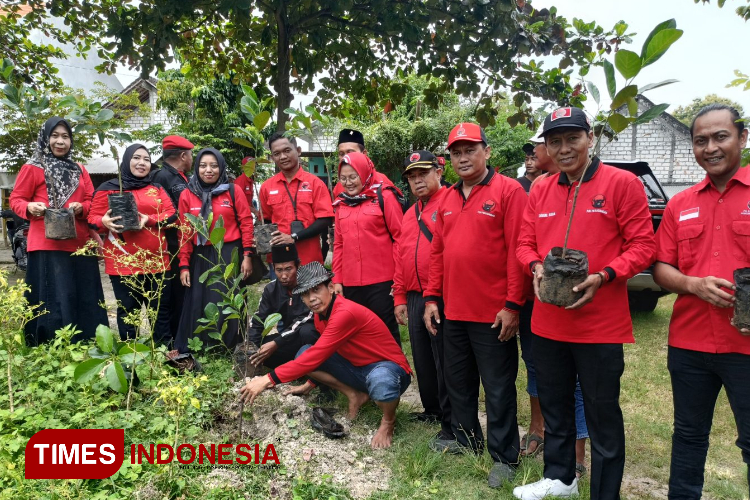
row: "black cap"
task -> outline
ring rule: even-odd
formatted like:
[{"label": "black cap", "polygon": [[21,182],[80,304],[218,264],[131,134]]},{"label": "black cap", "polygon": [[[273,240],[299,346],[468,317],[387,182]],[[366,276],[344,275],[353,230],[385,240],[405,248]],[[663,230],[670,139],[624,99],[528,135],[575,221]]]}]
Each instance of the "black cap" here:
[{"label": "black cap", "polygon": [[567,107],[557,109],[550,113],[545,119],[542,132],[540,136],[545,138],[549,131],[559,128],[579,128],[585,130],[586,132],[590,131],[591,127],[588,117],[582,109],[574,107]]},{"label": "black cap", "polygon": [[359,131],[352,129],[342,129],[339,134],[338,144],[347,143],[355,143],[360,144],[364,147],[365,144],[363,134]]},{"label": "black cap", "polygon": [[272,261],[273,264],[288,262],[295,262],[299,259],[297,250],[295,244],[285,244],[281,245],[276,245],[271,247]]},{"label": "black cap", "polygon": [[300,294],[314,287],[331,279],[335,274],[327,269],[318,261],[314,261],[300,267],[297,272],[297,287],[293,290],[293,294]]},{"label": "black cap", "polygon": [[409,170],[424,168],[428,169],[434,167],[439,168],[440,166],[437,157],[429,151],[423,150],[418,150],[411,153],[404,161],[404,169],[402,173],[402,176],[406,174]]},{"label": "black cap", "polygon": [[530,156],[534,154],[534,150],[536,146],[535,144],[529,143],[525,143],[522,147],[522,149],[527,156]]}]

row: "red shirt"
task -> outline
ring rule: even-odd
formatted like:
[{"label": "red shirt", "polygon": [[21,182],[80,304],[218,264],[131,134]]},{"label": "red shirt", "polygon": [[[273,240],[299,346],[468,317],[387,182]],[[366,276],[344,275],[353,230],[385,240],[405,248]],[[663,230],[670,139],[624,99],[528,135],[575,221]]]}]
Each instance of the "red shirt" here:
[{"label": "red shirt", "polygon": [[328,317],[316,314],[314,319],[316,330],[323,333],[314,345],[297,358],[278,367],[270,373],[275,383],[283,383],[292,381],[315,370],[333,354],[338,353],[353,365],[359,367],[382,361],[392,361],[405,370],[408,374],[412,374],[408,361],[383,321],[367,308],[340,296],[335,296]]},{"label": "red shirt", "polygon": [[82,174],[78,187],[66,202],[64,208],[69,207],[70,203],[77,202],[82,204],[83,212],[75,217],[75,222],[77,238],[68,240],[55,240],[45,238],[44,216],[32,216],[27,212],[27,207],[30,202],[41,202],[49,207],[49,202],[43,169],[26,163],[20,170],[10,197],[10,207],[17,215],[30,221],[30,225],[27,240],[27,251],[44,250],[74,252],[85,244],[89,235],[89,230],[87,220],[94,188],[87,170],[81,165]]},{"label": "red shirt", "polygon": [[240,174],[233,183],[245,194],[249,207],[252,207],[254,192],[254,181],[248,177],[245,173]]},{"label": "red shirt", "polygon": [[[259,196],[264,219],[268,219],[277,224],[280,232],[290,234],[290,226],[295,217],[292,201],[296,195],[297,219],[303,223],[305,227],[309,227],[315,220],[334,216],[329,192],[325,184],[316,176],[305,171],[300,166],[288,187],[284,174],[280,172],[264,182],[260,188]],[[302,266],[313,261],[323,262],[321,247],[319,236],[296,241],[297,249]]]},{"label": "red shirt", "polygon": [[419,209],[421,218],[431,233],[435,235],[439,202],[449,190],[442,186],[425,204],[418,200],[414,207],[409,208],[403,216],[399,246],[399,254],[397,258],[393,289],[394,305],[403,305],[407,303],[406,295],[408,291],[414,291],[422,293],[428,284],[431,248],[431,243],[421,230],[417,218],[415,207]]},{"label": "red shirt", "polygon": [[[157,228],[160,223],[170,224],[176,219],[176,212],[171,199],[163,188],[154,186],[148,186],[137,190],[125,191],[133,194],[138,208],[138,212],[149,216],[149,220],[144,228],[138,231],[125,231],[119,235],[111,234],[104,238],[104,248],[105,272],[110,275],[124,275],[160,273],[169,269],[169,256],[165,234],[165,230]],[[102,232],[106,230],[102,223],[102,218],[109,209],[108,202],[108,195],[118,193],[120,191],[96,191],[88,218],[89,224],[95,226],[95,230]],[[125,260],[117,257],[135,254],[140,248],[156,256],[161,254],[162,265],[146,268],[134,264],[126,265]]]},{"label": "red shirt", "polygon": [[450,320],[494,323],[497,312],[506,307],[519,311],[525,302],[525,284],[526,278],[514,253],[527,196],[521,185],[515,180],[496,173],[489,168],[486,177],[472,189],[466,200],[463,194],[461,181],[447,190],[439,207],[431,251],[428,286],[423,295],[428,299],[439,296],[444,298],[446,317]]},{"label": "red shirt", "polygon": [[367,200],[356,206],[348,206],[343,203],[338,204],[335,215],[335,230],[332,267],[334,273],[333,282],[349,286],[362,286],[394,280],[395,260],[399,252],[397,242],[400,236],[403,213],[395,194],[389,189],[382,189],[384,210],[381,210],[377,198]]},{"label": "red shirt", "polygon": [[[750,169],[740,168],[727,184],[723,193],[719,193],[707,176],[702,182],[679,193],[669,201],[657,233],[658,248],[656,257],[658,261],[671,265],[685,275],[698,277],[713,276],[734,282],[733,273],[735,269],[750,267],[750,189]],[[750,336],[744,336],[730,324],[734,308],[720,308],[712,305],[691,294],[679,295],[674,305],[669,332],[669,346],[703,352],[750,354]]]},{"label": "red shirt", "polygon": [[[655,243],[652,222],[643,183],[631,173],[601,163],[596,158],[588,170],[579,194],[569,239],[569,248],[585,251],[588,257],[590,274],[610,268],[615,280],[602,285],[596,293],[592,302],[577,310],[568,310],[536,300],[532,317],[532,329],[536,335],[560,341],[582,343],[634,343],[627,297],[627,279],[646,269],[654,261]],[[563,246],[575,189],[578,182],[569,185],[565,173],[557,173],[533,185],[523,220],[517,255],[526,272],[530,274],[530,265],[536,261],[542,261],[552,247]]]},{"label": "red shirt", "polygon": [[[231,242],[241,239],[244,255],[249,255],[250,249],[253,245],[254,233],[252,216],[246,198],[242,196],[235,196],[236,212],[232,205],[232,198],[229,190],[212,197],[213,222],[209,229],[209,233],[214,227],[220,215],[223,219],[225,231],[224,242]],[[186,220],[185,214],[190,213],[196,216],[200,215],[202,204],[201,200],[193,193],[187,189],[181,192],[179,204],[180,226],[192,228],[190,222]],[[184,241],[179,251],[179,262],[180,268],[188,268],[190,259],[197,237],[197,233],[193,230],[183,235],[180,241]],[[206,241],[206,245],[211,245],[210,241]]]}]

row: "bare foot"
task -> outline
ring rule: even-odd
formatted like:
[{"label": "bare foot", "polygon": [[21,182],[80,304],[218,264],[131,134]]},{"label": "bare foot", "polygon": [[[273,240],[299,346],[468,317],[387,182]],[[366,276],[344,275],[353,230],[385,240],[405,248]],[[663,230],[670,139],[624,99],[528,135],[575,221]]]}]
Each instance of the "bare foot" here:
[{"label": "bare foot", "polygon": [[392,440],[395,427],[395,419],[388,421],[383,418],[379,427],[371,441],[371,445],[372,449],[380,449],[389,448],[392,444]]},{"label": "bare foot", "polygon": [[348,417],[351,420],[355,419],[361,406],[365,404],[370,399],[368,394],[359,391],[355,391],[354,395],[348,397],[349,400]]},{"label": "bare foot", "polygon": [[305,384],[298,386],[291,386],[283,390],[282,393],[284,395],[295,395],[299,396],[306,395],[310,393],[314,387],[308,380]]}]

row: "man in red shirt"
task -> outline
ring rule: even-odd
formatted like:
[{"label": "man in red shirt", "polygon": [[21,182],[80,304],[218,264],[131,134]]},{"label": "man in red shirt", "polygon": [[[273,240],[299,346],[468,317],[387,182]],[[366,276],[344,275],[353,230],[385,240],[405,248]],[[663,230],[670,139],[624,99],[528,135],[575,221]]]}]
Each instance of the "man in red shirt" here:
[{"label": "man in red shirt", "polygon": [[447,146],[453,167],[461,180],[447,191],[440,203],[432,245],[428,285],[423,294],[426,301],[424,319],[430,333],[437,334],[436,325],[442,321],[437,302],[441,297],[445,304],[445,323],[443,327],[445,358],[444,374],[452,412],[452,430],[458,441],[445,446],[446,451],[453,452],[470,448],[480,454],[484,447],[484,437],[477,415],[480,376],[486,395],[488,450],[495,464],[490,472],[488,482],[491,487],[500,487],[503,482],[512,480],[518,460],[519,440],[517,421],[516,381],[518,365],[518,348],[514,337],[518,330],[519,312],[525,300],[525,278],[514,253],[527,196],[517,180],[500,175],[486,165],[492,151],[483,130],[474,123],[461,123],[450,132]]},{"label": "man in red shirt", "polygon": [[697,162],[707,173],[706,179],[678,194],[669,201],[657,234],[658,247],[654,278],[662,286],[678,294],[673,310],[669,332],[668,365],[672,383],[674,407],[674,425],[669,486],[669,498],[700,499],[702,494],[704,470],[714,409],[720,389],[724,387],[735,417],[738,433],[737,445],[741,448],[744,463],[750,463],[750,331],[739,332],[732,324],[734,296],[733,272],[737,269],[750,267],[750,169],[741,167],[741,153],[746,144],[748,133],[737,110],[721,103],[704,107],[692,122],[691,133],[694,154]]},{"label": "man in red shirt", "polygon": [[[537,296],[532,313],[533,353],[540,403],[545,422],[544,479],[514,489],[514,495],[523,500],[535,500],[550,495],[567,497],[578,493],[575,465],[576,434],[574,396],[577,375],[582,389],[592,448],[591,498],[618,499],[625,461],[624,422],[619,404],[620,378],[624,369],[623,342],[634,342],[627,300],[627,279],[648,267],[655,255],[655,242],[647,200],[641,181],[631,173],[602,164],[598,158],[588,156],[595,138],[585,113],[577,108],[562,108],[552,112],[544,121],[543,135],[547,151],[561,171],[543,180],[532,188],[518,243],[517,255],[527,272],[534,274],[534,286]],[[574,305],[562,308],[539,301],[538,287],[543,275],[542,261],[552,248],[563,246],[576,191],[578,198],[568,241],[569,247],[586,252],[591,274],[572,290],[585,292]]]},{"label": "man in red shirt", "polygon": [[[260,376],[246,381],[240,392],[246,403],[252,404],[257,395],[276,384],[289,382],[306,375],[345,394],[349,401],[349,418],[355,418],[360,407],[371,398],[383,412],[381,423],[371,442],[372,449],[391,447],[399,398],[411,383],[411,370],[405,356],[385,325],[373,312],[362,306],[335,294],[331,280],[333,274],[316,261],[299,268],[297,279],[298,284],[293,293],[302,295],[303,302],[315,315],[316,330],[323,333],[315,344],[303,346],[298,353],[296,359],[278,367],[265,376]],[[289,392],[298,394],[308,392],[310,382]]]},{"label": "man in red shirt", "polygon": [[[423,292],[428,282],[431,246],[440,201],[448,190],[440,185],[443,169],[434,155],[428,151],[415,151],[406,158],[403,175],[418,200],[403,216],[393,285],[394,313],[398,322],[404,325],[408,323],[409,333],[415,370],[419,375],[419,392],[424,412],[414,415],[420,421],[441,421],[441,429],[434,441],[455,441],[451,427],[450,404],[445,386],[443,371],[443,342],[442,323],[437,325],[438,335],[431,335],[427,330],[423,320],[424,308]],[[442,304],[440,303],[440,314],[444,317]]]},{"label": "man in red shirt", "polygon": [[259,195],[263,217],[266,221],[278,224],[279,230],[272,236],[271,245],[296,244],[302,266],[313,261],[323,262],[320,240],[320,235],[326,233],[333,220],[334,215],[330,197],[327,187],[318,177],[303,170],[300,165],[299,158],[300,151],[294,138],[289,138],[277,132],[268,140],[274,162],[280,171],[262,184]]}]

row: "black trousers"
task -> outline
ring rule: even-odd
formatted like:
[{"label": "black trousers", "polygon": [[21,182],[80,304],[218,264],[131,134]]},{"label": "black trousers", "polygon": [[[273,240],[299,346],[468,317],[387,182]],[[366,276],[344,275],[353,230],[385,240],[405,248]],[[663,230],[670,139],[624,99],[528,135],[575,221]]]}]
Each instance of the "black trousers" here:
[{"label": "black trousers", "polygon": [[[735,353],[708,353],[670,347],[668,351],[668,368],[671,376],[674,405],[674,427],[668,496],[670,500],[699,500],[702,495],[705,465],[709,444],[709,439],[717,398],[723,385],[735,418],[738,435],[736,443],[741,450],[743,462],[750,465],[750,355]],[[748,480],[750,483],[750,469],[748,469]]]},{"label": "black trousers", "polygon": [[[113,291],[118,304],[117,311],[117,321],[119,333],[122,340],[137,338],[137,331],[134,325],[127,324],[123,321],[131,312],[136,311],[140,313],[142,304],[146,304],[148,308],[156,310],[158,306],[163,309],[166,305],[163,300],[160,307],[159,302],[159,297],[155,295],[150,301],[141,293],[126,285],[122,276],[116,275],[110,275]],[[164,314],[158,314],[162,311],[157,310],[157,317],[153,335],[156,342],[160,342],[164,339],[169,339],[169,324]],[[142,284],[144,292],[152,292],[156,290],[156,281],[161,278],[159,274],[153,275],[142,275],[134,278],[139,280]]]},{"label": "black trousers", "polygon": [[169,324],[169,337],[161,340],[163,344],[173,345],[178,330],[185,293],[185,288],[180,281],[179,262],[177,255],[178,248],[170,248],[169,253],[173,256],[171,262],[171,269],[166,272],[166,276],[162,298],[162,302],[165,306],[159,310],[159,321],[167,321]]},{"label": "black trousers", "polygon": [[517,420],[517,395],[515,383],[518,369],[518,349],[516,340],[502,342],[498,340],[499,328],[492,329],[490,323],[463,322],[446,319],[444,323],[445,380],[450,401],[453,433],[461,444],[480,452],[484,446],[484,438],[478,417],[478,404],[480,376],[485,392],[485,403],[487,415],[487,448],[494,461],[510,464],[518,464],[520,443]]},{"label": "black trousers", "polygon": [[377,315],[386,325],[399,346],[401,346],[401,340],[398,325],[394,313],[394,302],[392,294],[391,296],[392,281],[388,281],[364,286],[344,286],[344,296],[348,299],[353,301],[369,309]]},{"label": "black trousers", "polygon": [[408,329],[415,371],[417,376],[419,393],[422,404],[426,412],[440,417],[442,430],[447,433],[452,434],[451,421],[451,408],[444,376],[444,338],[443,327],[445,320],[442,303],[439,304],[442,323],[437,325],[437,335],[433,336],[428,331],[423,320],[425,305],[425,300],[420,292],[409,291],[407,297]]},{"label": "black trousers", "polygon": [[591,460],[590,493],[592,500],[619,499],[625,461],[625,438],[623,418],[619,403],[620,381],[624,368],[623,344],[586,344],[557,341],[533,335],[533,357],[537,375],[537,384],[541,408],[545,422],[544,477],[570,484],[575,478],[575,452],[576,432],[574,395],[577,375],[583,394],[585,415],[591,441]]},{"label": "black trousers", "polygon": [[[294,360],[298,352],[302,346],[315,343],[321,335],[316,331],[314,323],[310,322],[302,325],[298,333],[293,335],[291,339],[284,341],[280,347],[262,363],[269,368],[273,369],[287,362]],[[268,336],[263,339],[261,345],[274,341],[277,335],[272,336]]]}]

